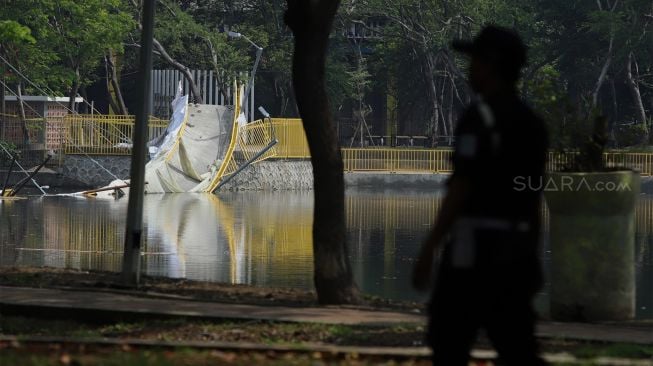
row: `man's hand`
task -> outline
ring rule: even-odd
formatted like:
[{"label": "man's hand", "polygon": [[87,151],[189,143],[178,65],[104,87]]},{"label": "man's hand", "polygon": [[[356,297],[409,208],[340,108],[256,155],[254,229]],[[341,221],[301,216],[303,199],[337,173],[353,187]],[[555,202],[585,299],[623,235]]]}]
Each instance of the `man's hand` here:
[{"label": "man's hand", "polygon": [[443,200],[440,213],[432,230],[428,238],[423,245],[413,271],[412,285],[415,289],[424,291],[428,289],[432,278],[433,264],[435,251],[439,246],[454,223],[462,211],[471,191],[471,181],[467,178],[454,175],[450,179],[447,192]]}]

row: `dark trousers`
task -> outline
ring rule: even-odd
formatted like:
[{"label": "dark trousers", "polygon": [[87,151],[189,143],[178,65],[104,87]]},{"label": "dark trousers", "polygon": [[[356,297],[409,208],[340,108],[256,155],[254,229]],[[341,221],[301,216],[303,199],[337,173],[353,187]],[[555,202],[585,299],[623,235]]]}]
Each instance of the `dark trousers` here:
[{"label": "dark trousers", "polygon": [[537,343],[534,335],[535,315],[532,306],[533,291],[531,286],[527,286],[527,281],[517,273],[481,273],[475,270],[452,269],[445,265],[440,271],[429,308],[430,316],[428,335],[428,342],[433,351],[433,364],[437,366],[443,365],[450,366],[468,366],[469,352],[475,341],[477,332],[480,328],[484,328],[492,344],[499,354],[499,365],[545,365],[538,355]]}]

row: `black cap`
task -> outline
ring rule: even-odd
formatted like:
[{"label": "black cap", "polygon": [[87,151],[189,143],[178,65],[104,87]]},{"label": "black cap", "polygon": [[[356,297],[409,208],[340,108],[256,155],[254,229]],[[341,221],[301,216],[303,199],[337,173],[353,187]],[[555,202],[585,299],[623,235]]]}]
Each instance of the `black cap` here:
[{"label": "black cap", "polygon": [[481,31],[473,40],[456,40],[452,42],[452,48],[457,51],[470,55],[472,57],[477,57],[498,67],[500,72],[505,72],[506,76],[517,77],[521,68],[526,64],[526,47],[517,33],[506,28],[491,25],[484,28]]}]

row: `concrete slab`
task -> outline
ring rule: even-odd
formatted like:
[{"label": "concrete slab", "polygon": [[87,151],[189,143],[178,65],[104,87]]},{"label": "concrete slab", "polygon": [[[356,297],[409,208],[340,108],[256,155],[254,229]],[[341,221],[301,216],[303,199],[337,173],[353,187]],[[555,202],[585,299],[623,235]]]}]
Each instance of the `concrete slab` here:
[{"label": "concrete slab", "polygon": [[301,307],[265,306],[238,304],[228,304],[208,302],[144,298],[110,293],[31,288],[7,287],[0,287],[0,312],[22,310],[34,315],[49,312],[67,310],[72,314],[81,315],[87,311],[97,312],[99,316],[136,314],[145,316],[150,315],[220,319],[270,320],[279,321],[353,325],[387,325],[413,323],[425,323],[424,315],[383,311],[369,311],[338,307]]},{"label": "concrete slab", "polygon": [[[410,324],[426,324],[426,316],[422,314],[387,311],[366,310],[344,307],[300,307],[230,304],[169,298],[149,298],[109,292],[32,288],[0,286],[0,314],[9,314],[31,316],[45,316],[62,318],[99,320],[114,319],[141,319],[155,317],[184,317],[202,319],[225,319],[260,320],[372,326]],[[649,322],[597,324],[587,323],[573,323],[541,322],[537,328],[537,337],[608,342],[632,343],[653,345],[653,323]]]}]

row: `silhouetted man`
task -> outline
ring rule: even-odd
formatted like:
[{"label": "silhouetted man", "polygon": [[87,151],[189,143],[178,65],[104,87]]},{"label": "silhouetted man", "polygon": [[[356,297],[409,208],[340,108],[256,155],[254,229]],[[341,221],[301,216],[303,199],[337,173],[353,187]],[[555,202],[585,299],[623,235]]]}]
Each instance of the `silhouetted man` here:
[{"label": "silhouetted man", "polygon": [[457,41],[452,44],[453,48],[470,56],[469,82],[481,98],[466,109],[458,124],[456,132],[456,146],[453,157],[454,168],[439,216],[429,237],[422,247],[413,278],[415,287],[423,289],[429,286],[436,247],[447,238],[429,308],[430,316],[428,340],[433,350],[434,365],[467,365],[470,350],[479,328],[485,329],[503,364],[524,366],[544,364],[538,356],[534,328],[535,317],[531,300],[541,285],[540,265],[538,259],[540,196],[538,185],[543,174],[547,145],[544,123],[517,97],[516,83],[526,60],[526,50],[518,35],[504,28],[488,26],[472,41]]}]

